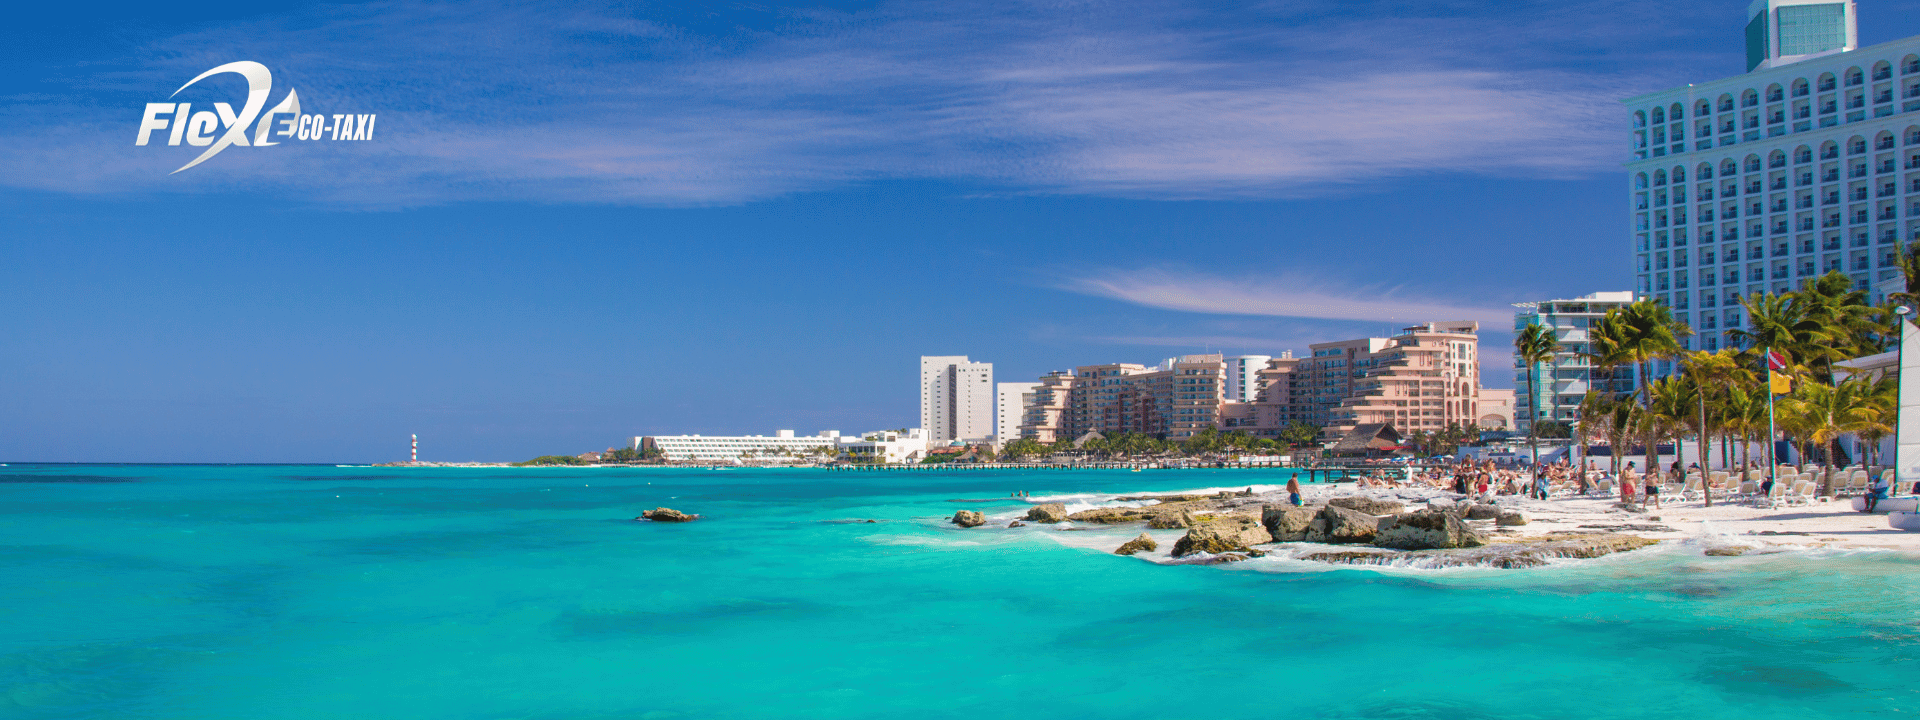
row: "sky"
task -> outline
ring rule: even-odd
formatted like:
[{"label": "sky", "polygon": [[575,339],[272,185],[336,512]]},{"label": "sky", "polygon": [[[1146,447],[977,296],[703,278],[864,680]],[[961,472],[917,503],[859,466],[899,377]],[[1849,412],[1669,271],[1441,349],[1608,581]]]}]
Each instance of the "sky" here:
[{"label": "sky", "polygon": [[[917,425],[917,356],[962,355],[995,364],[996,381],[1018,381],[1083,364],[1156,361],[1184,353],[1272,354],[1431,320],[1481,320],[1485,386],[1510,387],[1511,303],[1630,288],[1624,97],[1741,73],[1744,0],[1685,3],[1628,1],[894,2],[39,4],[14,10],[0,41],[0,462],[378,462],[404,459],[409,433],[421,436],[422,459],[495,461],[603,449],[637,435],[853,432]],[[135,143],[147,103],[246,104],[248,82],[235,72],[194,77],[237,60],[270,70],[269,107],[294,89],[304,113],[377,115],[372,139],[233,146],[176,173],[207,148]],[[1859,0],[1862,45],[1920,34],[1920,0]]]}]

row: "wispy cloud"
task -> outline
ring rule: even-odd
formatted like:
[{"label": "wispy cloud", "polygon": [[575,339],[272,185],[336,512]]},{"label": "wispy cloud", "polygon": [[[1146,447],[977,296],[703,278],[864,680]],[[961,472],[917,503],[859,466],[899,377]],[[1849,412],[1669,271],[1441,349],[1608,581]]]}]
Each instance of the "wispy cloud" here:
[{"label": "wispy cloud", "polygon": [[1445,320],[1473,320],[1495,329],[1511,322],[1513,308],[1491,304],[1468,304],[1386,288],[1340,286],[1322,278],[1297,276],[1227,277],[1202,273],[1150,270],[1116,270],[1073,278],[1059,285],[1060,289],[1162,309],[1211,314],[1263,316],[1378,322],[1415,322]]},{"label": "wispy cloud", "polygon": [[[1590,48],[1548,49],[1529,64],[1502,50],[1609,2],[1468,10],[1452,5],[1375,7],[1373,16],[1179,4],[906,2],[857,13],[791,12],[770,29],[711,35],[608,7],[586,5],[381,3],[335,7],[168,38],[110,75],[76,68],[73,95],[0,100],[0,131],[15,150],[0,159],[0,183],[78,193],[276,189],[318,200],[379,205],[511,198],[549,201],[686,205],[729,203],[885,179],[950,179],[997,191],[1169,198],[1298,197],[1405,175],[1453,173],[1567,177],[1611,169],[1619,154],[1615,97],[1643,87],[1563,61]],[[130,146],[136,110],[208,67],[240,57],[264,61],[313,108],[381,113],[377,143],[237,148],[187,174],[166,176],[180,161],[170,149]],[[1457,42],[1499,31],[1501,42]]]}]

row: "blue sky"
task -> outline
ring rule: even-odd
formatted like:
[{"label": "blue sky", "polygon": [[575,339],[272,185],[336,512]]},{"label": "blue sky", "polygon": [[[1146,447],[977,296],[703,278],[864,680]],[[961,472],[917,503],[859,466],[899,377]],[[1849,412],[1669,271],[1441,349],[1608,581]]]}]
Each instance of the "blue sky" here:
[{"label": "blue sky", "polygon": [[[914,424],[916,356],[957,353],[996,363],[997,380],[1026,380],[1051,369],[1213,350],[1270,354],[1431,318],[1510,322],[1510,302],[1628,287],[1622,97],[1740,72],[1743,2],[1305,2],[1272,3],[1089,2],[128,4],[30,7],[0,32],[0,346],[0,461],[379,461],[403,458],[407,433],[421,434],[425,459],[500,460],[601,448],[633,434],[857,431]],[[199,148],[132,145],[142,111],[209,67],[252,59],[274,71],[272,102],[294,87],[308,113],[379,113],[375,140],[235,148],[172,176]],[[1863,45],[1920,33],[1920,0],[1860,0]],[[182,91],[179,101],[236,103],[246,88],[226,74]],[[1487,386],[1513,385],[1503,362],[1488,362]],[[1482,337],[1495,358],[1511,339],[1496,329]]]}]

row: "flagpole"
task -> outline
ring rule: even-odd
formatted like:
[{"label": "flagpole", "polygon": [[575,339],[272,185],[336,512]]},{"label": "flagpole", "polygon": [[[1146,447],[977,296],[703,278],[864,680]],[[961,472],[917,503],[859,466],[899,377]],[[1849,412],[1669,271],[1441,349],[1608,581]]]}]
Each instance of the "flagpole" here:
[{"label": "flagpole", "polygon": [[[1768,373],[1767,393],[1768,401],[1769,425],[1768,448],[1770,489],[1778,483],[1778,464],[1776,454],[1777,447],[1774,408],[1774,396],[1772,351],[1769,346],[1766,350],[1765,361]],[[1771,489],[1768,494],[1771,503]]]}]

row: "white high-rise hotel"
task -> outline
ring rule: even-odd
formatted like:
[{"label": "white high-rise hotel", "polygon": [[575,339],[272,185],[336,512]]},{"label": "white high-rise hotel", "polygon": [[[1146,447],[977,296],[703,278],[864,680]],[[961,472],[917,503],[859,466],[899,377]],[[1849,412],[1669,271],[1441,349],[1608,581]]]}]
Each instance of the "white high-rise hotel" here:
[{"label": "white high-rise hotel", "polygon": [[994,434],[995,412],[995,395],[991,364],[970,362],[966,356],[922,356],[920,367],[920,421],[930,441],[941,443],[953,440],[984,440]]},{"label": "white high-rise hotel", "polygon": [[1920,237],[1920,113],[1920,36],[1857,49],[1855,5],[1827,0],[1755,0],[1748,9],[1746,74],[1627,99],[1631,118],[1632,158],[1627,165],[1638,292],[1664,302],[1697,332],[1691,347],[1710,350],[1726,346],[1728,330],[1745,327],[1738,299],[1751,293],[1784,292],[1815,276],[1839,269],[1863,288],[1897,273],[1895,259],[1903,244]]}]

